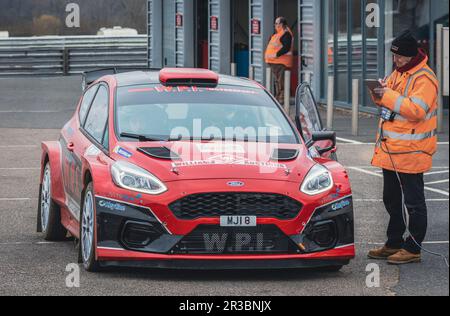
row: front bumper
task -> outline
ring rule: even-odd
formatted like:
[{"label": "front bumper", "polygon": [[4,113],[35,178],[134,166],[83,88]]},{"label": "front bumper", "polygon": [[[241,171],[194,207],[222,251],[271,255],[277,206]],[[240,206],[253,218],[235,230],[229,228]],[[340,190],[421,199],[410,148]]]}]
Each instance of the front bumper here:
[{"label": "front bumper", "polygon": [[101,267],[150,268],[177,269],[210,270],[225,270],[286,269],[309,268],[316,268],[347,265],[354,256],[355,250],[353,245],[338,249],[331,250],[323,253],[312,255],[258,256],[195,256],[165,255],[141,253],[131,251],[100,248],[97,249]]},{"label": "front bumper", "polygon": [[[97,258],[103,266],[149,267],[155,268],[214,269],[273,269],[304,268],[346,265],[355,255],[353,221],[353,206],[351,196],[339,197],[331,202],[317,207],[310,211],[306,208],[300,213],[299,217],[291,221],[283,221],[267,218],[258,218],[258,226],[249,230],[228,228],[222,232],[217,219],[197,219],[195,228],[184,235],[175,235],[167,229],[167,224],[161,221],[149,207],[98,196],[96,200],[97,224]],[[225,238],[223,247],[202,247],[202,241],[197,237],[209,232],[208,243],[213,238],[220,240]],[[295,234],[287,233],[285,227],[292,227],[295,223],[299,228]],[[186,222],[191,226],[193,221],[180,221],[180,225]],[[257,248],[254,244],[260,244],[265,247]],[[269,237],[266,231],[273,228]]]}]

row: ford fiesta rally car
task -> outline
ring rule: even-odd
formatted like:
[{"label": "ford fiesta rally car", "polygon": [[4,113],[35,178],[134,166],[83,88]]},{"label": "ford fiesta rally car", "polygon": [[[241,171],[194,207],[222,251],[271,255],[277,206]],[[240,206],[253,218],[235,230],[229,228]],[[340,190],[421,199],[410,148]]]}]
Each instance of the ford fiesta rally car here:
[{"label": "ford fiesta rally car", "polygon": [[116,73],[100,77],[104,72],[94,72],[85,75],[87,87],[72,118],[63,128],[58,141],[43,142],[38,217],[38,229],[46,240],[57,241],[72,235],[79,243],[79,260],[89,272],[111,266],[202,269],[259,269],[317,267],[339,269],[355,257],[352,194],[347,172],[336,160],[336,134],[323,130],[314,99],[306,83],[297,90],[295,122],[291,121],[277,102],[262,86],[250,80],[218,75],[208,70],[188,69],[164,69],[160,70]]}]

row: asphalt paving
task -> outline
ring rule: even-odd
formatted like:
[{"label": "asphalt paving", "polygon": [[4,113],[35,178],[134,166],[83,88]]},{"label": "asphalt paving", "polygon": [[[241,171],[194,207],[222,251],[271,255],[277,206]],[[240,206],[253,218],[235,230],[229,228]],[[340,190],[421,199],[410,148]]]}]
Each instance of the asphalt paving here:
[{"label": "asphalt paving", "polygon": [[[370,163],[376,126],[376,118],[362,116],[360,136],[355,137],[350,134],[350,116],[340,111],[336,113],[335,129],[340,137],[338,154],[340,161],[349,171],[354,193],[355,207],[357,258],[339,272],[335,273],[306,270],[270,271],[193,271],[118,269],[96,274],[81,271],[79,288],[66,287],[66,279],[70,273],[65,270],[78,259],[73,241],[57,243],[46,243],[36,231],[36,216],[39,179],[40,141],[57,139],[59,130],[72,114],[81,92],[79,76],[62,78],[24,78],[0,79],[0,295],[125,295],[264,296],[293,295],[300,296],[321,295],[325,296],[348,295],[380,296],[385,295],[449,295],[449,271],[441,258],[424,253],[423,263],[399,267],[367,259],[366,252],[384,242],[387,217],[381,198],[382,180],[379,170],[371,167]],[[434,167],[431,173],[425,176],[429,211],[429,230],[425,247],[434,252],[441,252],[448,257],[449,249],[449,187],[448,183],[449,173],[448,116],[443,134],[439,135],[440,145],[434,160]],[[365,269],[372,263],[378,264],[380,271],[380,287],[367,287],[366,280],[369,274]]]}]

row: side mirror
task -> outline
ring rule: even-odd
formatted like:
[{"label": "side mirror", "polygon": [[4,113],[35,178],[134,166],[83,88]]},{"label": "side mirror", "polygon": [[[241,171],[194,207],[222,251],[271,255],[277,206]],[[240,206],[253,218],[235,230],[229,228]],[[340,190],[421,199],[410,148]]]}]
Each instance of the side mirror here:
[{"label": "side mirror", "polygon": [[314,132],[313,131],[311,140],[305,145],[309,148],[311,148],[316,142],[321,141],[326,141],[328,140],[332,142],[332,146],[326,148],[320,149],[318,149],[319,154],[323,154],[330,151],[334,150],[336,147],[337,140],[336,139],[336,132],[332,131],[321,131],[319,132]]}]

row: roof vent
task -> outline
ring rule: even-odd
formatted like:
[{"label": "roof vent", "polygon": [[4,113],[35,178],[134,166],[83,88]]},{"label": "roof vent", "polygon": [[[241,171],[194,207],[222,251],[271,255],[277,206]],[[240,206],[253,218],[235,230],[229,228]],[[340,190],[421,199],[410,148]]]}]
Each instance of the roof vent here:
[{"label": "roof vent", "polygon": [[160,71],[159,78],[162,85],[168,86],[198,86],[215,87],[218,85],[219,77],[215,72],[208,70],[204,69],[184,68],[165,68]]}]

